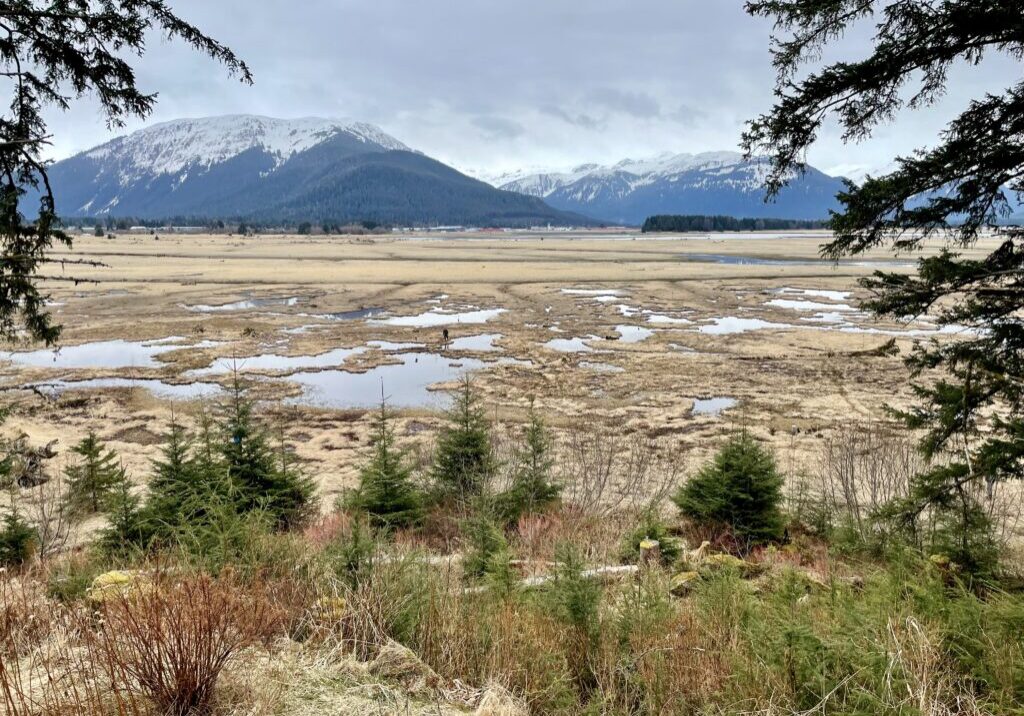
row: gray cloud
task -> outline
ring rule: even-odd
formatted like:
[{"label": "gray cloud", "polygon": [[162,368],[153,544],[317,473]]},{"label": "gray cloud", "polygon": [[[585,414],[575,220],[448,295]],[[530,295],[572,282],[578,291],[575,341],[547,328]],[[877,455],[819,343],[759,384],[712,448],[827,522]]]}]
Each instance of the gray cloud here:
[{"label": "gray cloud", "polygon": [[[517,0],[448,0],[428,3],[405,0],[216,0],[171,0],[176,11],[237,51],[254,69],[256,84],[248,88],[227,77],[215,64],[179,43],[150,36],[147,57],[137,65],[141,88],[160,93],[152,121],[227,113],[259,113],[281,117],[310,116],[352,117],[377,124],[411,146],[458,166],[504,170],[525,165],[569,165],[678,151],[735,149],[745,122],[771,106],[774,79],[768,50],[771,25],[745,15],[740,0]],[[1002,60],[953,72],[954,86],[938,107],[907,116],[863,146],[845,147],[831,127],[808,158],[818,166],[885,165],[892,155],[929,142],[970,96],[986,90],[1001,90],[1019,78],[1019,63]],[[51,156],[65,156],[111,138],[93,102],[77,103],[71,113],[48,113],[55,141]],[[863,44],[863,33],[844,39],[844,49],[855,53]]]},{"label": "gray cloud", "polygon": [[590,104],[615,112],[620,112],[638,118],[655,118],[661,115],[661,106],[658,101],[645,92],[629,91],[607,87],[603,87],[590,91],[585,100]]},{"label": "gray cloud", "polygon": [[542,107],[539,111],[552,117],[559,119],[568,124],[581,128],[593,130],[602,128],[605,123],[601,120],[590,116],[586,114],[580,114],[572,115],[560,107],[547,105]]},{"label": "gray cloud", "polygon": [[684,126],[693,126],[703,121],[706,121],[709,117],[707,113],[699,107],[682,104],[668,115],[671,119]]},{"label": "gray cloud", "polygon": [[496,139],[511,139],[522,136],[526,131],[524,127],[516,121],[501,117],[486,115],[473,118],[472,123],[484,132],[489,138]]}]

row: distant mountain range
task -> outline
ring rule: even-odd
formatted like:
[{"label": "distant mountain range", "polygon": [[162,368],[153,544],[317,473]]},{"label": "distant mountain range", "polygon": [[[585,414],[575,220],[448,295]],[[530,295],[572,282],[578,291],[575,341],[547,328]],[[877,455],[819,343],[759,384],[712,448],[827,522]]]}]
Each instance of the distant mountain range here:
[{"label": "distant mountain range", "polygon": [[173,121],[148,127],[52,165],[48,173],[57,198],[57,212],[64,217],[97,217],[241,219],[269,223],[373,221],[408,226],[467,225],[479,226],[594,225],[594,220],[550,207],[541,198],[495,188],[413,150],[374,126],[365,123],[314,118],[286,120],[244,115]]},{"label": "distant mountain range", "polygon": [[698,154],[663,154],[648,160],[624,160],[613,165],[586,164],[567,171],[543,171],[531,170],[481,178],[500,188],[542,198],[553,207],[627,225],[639,225],[649,216],[663,214],[718,215],[745,218],[826,219],[830,209],[839,208],[835,196],[843,187],[841,179],[829,176],[811,166],[803,176],[797,178],[770,203],[765,203],[764,181],[768,167],[765,159],[746,160],[736,152],[713,152]]},{"label": "distant mountain range", "polygon": [[586,164],[567,171],[525,171],[477,180],[410,148],[373,125],[360,122],[312,118],[287,120],[245,115],[175,120],[148,127],[52,165],[49,171],[59,214],[66,217],[127,217],[149,220],[177,217],[236,220],[273,224],[296,224],[303,221],[338,223],[365,221],[408,226],[468,225],[521,227],[538,225],[581,226],[609,223],[639,226],[648,216],[663,214],[704,214],[747,218],[824,219],[837,204],[835,198],[842,181],[810,167],[771,203],[764,203],[765,160],[745,161],[738,153],[664,154],[649,160],[625,160],[613,165]]}]

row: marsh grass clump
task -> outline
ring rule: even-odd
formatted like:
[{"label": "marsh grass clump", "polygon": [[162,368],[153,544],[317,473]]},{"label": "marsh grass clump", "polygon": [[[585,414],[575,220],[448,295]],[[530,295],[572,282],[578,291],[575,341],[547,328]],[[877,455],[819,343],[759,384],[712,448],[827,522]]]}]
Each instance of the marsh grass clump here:
[{"label": "marsh grass clump", "polygon": [[50,564],[44,575],[46,595],[59,604],[67,605],[82,601],[96,577],[116,564],[109,555],[97,550],[62,556]]}]

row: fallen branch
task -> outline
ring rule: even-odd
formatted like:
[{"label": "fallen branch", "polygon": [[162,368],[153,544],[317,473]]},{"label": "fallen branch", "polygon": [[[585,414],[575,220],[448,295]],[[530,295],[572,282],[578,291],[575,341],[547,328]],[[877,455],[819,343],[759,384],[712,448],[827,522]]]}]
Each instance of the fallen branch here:
[{"label": "fallen branch", "polygon": [[[621,578],[637,573],[640,568],[636,565],[613,565],[584,570],[579,573],[584,579],[593,579],[601,581],[609,581]],[[529,589],[541,587],[557,579],[557,575],[541,575],[520,580],[517,584],[520,588]],[[468,587],[463,590],[463,594],[477,594],[486,592],[489,588],[486,584],[481,586]]]}]

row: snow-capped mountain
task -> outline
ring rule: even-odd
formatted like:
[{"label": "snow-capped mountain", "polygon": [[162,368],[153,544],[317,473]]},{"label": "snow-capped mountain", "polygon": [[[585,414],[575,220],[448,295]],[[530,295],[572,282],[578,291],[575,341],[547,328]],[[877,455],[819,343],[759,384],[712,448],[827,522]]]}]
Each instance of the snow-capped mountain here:
[{"label": "snow-capped mountain", "polygon": [[[87,152],[85,156],[91,159],[115,162],[140,174],[173,174],[192,169],[201,171],[258,147],[276,159],[278,165],[297,153],[308,149],[336,135],[346,135],[373,147],[391,150],[409,150],[406,146],[373,125],[345,120],[310,118],[287,120],[257,116],[232,115],[197,119],[185,119],[157,124],[107,143]],[[135,177],[122,175],[122,182],[130,182]]]},{"label": "snow-capped mountain", "polygon": [[116,139],[53,165],[49,171],[61,216],[108,216],[159,219],[175,217],[249,219],[268,222],[319,221],[341,222],[367,220],[406,224],[577,224],[584,220],[551,209],[541,199],[498,190],[416,152],[373,125],[355,121],[312,118],[282,120],[245,114],[164,122]]},{"label": "snow-capped mountain", "polygon": [[838,207],[834,196],[842,189],[842,182],[809,166],[806,175],[797,178],[771,203],[765,203],[764,181],[768,170],[766,160],[756,159],[747,161],[736,152],[710,152],[698,154],[664,154],[641,160],[626,159],[612,165],[587,164],[563,171],[506,174],[493,180],[502,188],[542,198],[554,207],[625,224],[641,224],[646,217],[657,214],[700,214],[758,218],[817,219],[827,217],[829,209]]}]

